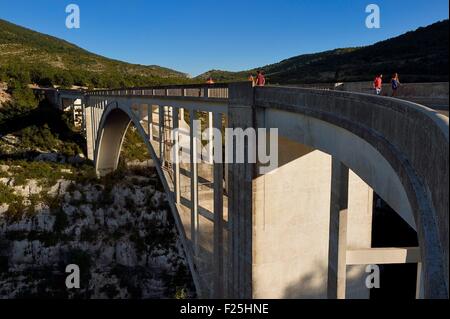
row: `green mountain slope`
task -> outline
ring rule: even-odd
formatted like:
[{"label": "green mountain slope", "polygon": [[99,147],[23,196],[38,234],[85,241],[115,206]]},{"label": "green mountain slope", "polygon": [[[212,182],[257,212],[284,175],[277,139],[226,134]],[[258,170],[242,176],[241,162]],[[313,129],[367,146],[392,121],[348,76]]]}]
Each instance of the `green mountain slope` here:
[{"label": "green mountain slope", "polygon": [[[372,80],[376,73],[383,73],[388,76],[395,72],[399,73],[403,82],[413,82],[448,81],[448,71],[449,19],[404,34],[366,47],[339,49],[313,54],[301,55],[259,68],[265,71],[270,83],[305,83],[359,81]],[[196,78],[203,80],[211,76],[218,81],[234,81],[247,79],[250,73],[255,73],[256,69],[239,72],[230,72],[215,70],[210,71],[199,76]]]},{"label": "green mountain slope", "polygon": [[63,40],[24,28],[0,19],[0,80],[15,78],[26,81],[28,76],[32,82],[44,85],[62,85],[67,86],[74,85],[102,87],[114,87],[170,83],[187,81],[187,75],[173,70],[153,65],[147,66],[126,63],[96,55]]}]

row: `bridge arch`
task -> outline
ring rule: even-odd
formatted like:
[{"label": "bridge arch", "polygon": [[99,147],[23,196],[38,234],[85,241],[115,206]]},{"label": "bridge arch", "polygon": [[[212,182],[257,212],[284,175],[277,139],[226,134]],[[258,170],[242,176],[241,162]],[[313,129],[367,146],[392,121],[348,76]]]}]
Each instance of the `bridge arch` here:
[{"label": "bridge arch", "polygon": [[[137,129],[139,134],[144,141],[146,141],[145,132],[141,132],[141,128],[138,121],[135,116],[129,108],[121,106],[116,102],[112,102],[107,105],[100,121],[95,148],[94,159],[96,171],[100,175],[104,175],[117,169],[119,159],[122,146],[126,132],[131,123],[133,123]],[[150,145],[146,144],[150,154]]]}]

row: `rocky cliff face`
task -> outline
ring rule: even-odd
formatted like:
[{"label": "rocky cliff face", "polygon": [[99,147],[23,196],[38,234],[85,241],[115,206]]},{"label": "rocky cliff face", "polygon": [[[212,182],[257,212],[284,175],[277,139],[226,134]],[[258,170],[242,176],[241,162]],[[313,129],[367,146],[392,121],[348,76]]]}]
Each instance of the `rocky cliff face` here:
[{"label": "rocky cliff face", "polygon": [[[167,202],[154,170],[150,167],[125,171],[102,180],[79,182],[62,179],[50,187],[43,187],[40,180],[29,180],[23,185],[14,186],[14,175],[6,173],[12,168],[2,165],[3,177],[0,181],[0,187],[11,187],[14,193],[23,195],[26,212],[21,214],[11,212],[14,203],[0,205],[0,298],[25,298],[29,297],[50,298],[175,298],[192,297],[194,293],[191,279]],[[80,289],[68,289],[64,283],[68,274],[65,270],[68,264],[77,264],[80,269]],[[47,200],[28,200],[39,196]]]},{"label": "rocky cliff face", "polygon": [[10,101],[11,100],[11,96],[6,92],[7,88],[7,87],[6,83],[2,82],[0,82],[0,107],[2,107],[2,103],[3,104]]}]

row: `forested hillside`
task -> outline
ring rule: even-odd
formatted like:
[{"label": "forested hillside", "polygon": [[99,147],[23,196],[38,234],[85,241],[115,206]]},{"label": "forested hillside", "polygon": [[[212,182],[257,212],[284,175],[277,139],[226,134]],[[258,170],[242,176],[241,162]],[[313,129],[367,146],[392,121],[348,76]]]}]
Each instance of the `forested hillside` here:
[{"label": "forested hillside", "polygon": [[189,81],[186,74],[155,65],[147,66],[132,64],[106,58],[89,52],[70,43],[60,39],[21,27],[0,19],[0,81],[8,82],[12,78],[22,83],[31,82],[43,86],[58,85],[68,87],[74,85],[96,87],[124,87],[144,85],[153,85],[169,83],[180,83]]},{"label": "forested hillside", "polygon": [[278,83],[283,84],[298,83],[337,82],[362,81],[372,80],[375,74],[382,73],[388,76],[395,72],[399,73],[403,82],[421,82],[448,81],[449,33],[449,19],[404,34],[397,37],[376,43],[367,47],[338,49],[319,53],[302,55],[290,58],[274,64],[251,70],[239,72],[232,72],[213,70],[199,76],[198,79],[205,79],[211,76],[218,81],[227,81],[246,80],[251,73],[255,74],[257,69],[264,69],[270,83]]}]

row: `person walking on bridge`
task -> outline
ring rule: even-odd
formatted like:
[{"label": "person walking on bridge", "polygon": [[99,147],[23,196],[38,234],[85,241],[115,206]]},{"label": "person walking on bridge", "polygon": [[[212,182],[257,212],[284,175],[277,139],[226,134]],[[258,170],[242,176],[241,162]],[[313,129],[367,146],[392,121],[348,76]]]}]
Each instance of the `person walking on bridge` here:
[{"label": "person walking on bridge", "polygon": [[264,75],[262,71],[257,71],[256,86],[265,86],[266,80]]},{"label": "person walking on bridge", "polygon": [[382,90],[382,79],[383,75],[381,74],[380,74],[376,76],[374,81],[373,84],[375,91],[377,95],[380,95]]},{"label": "person walking on bridge", "polygon": [[398,88],[399,88],[400,84],[399,77],[398,73],[394,73],[394,74],[391,80],[392,93],[392,97],[396,96]]}]

